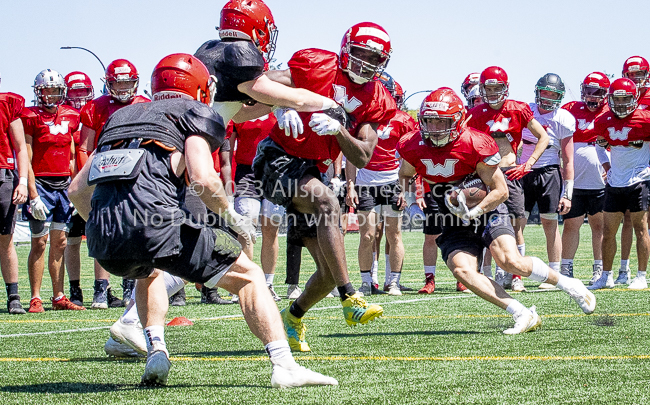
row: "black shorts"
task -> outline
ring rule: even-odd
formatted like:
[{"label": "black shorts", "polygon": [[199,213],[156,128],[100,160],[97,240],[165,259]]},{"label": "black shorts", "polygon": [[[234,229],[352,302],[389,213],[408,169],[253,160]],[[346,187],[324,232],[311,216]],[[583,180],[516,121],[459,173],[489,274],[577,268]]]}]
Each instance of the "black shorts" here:
[{"label": "black shorts", "polygon": [[648,202],[650,181],[643,182],[640,182],[630,186],[624,187],[612,187],[606,184],[605,191],[605,198],[603,211],[608,212],[618,212],[625,213],[627,209],[631,212],[647,211],[648,207]]},{"label": "black shorts", "polygon": [[340,178],[344,183],[340,190],[339,194],[337,196],[338,201],[341,212],[343,215],[348,213],[349,211],[349,207],[346,203],[347,191],[347,183],[345,174],[345,170],[343,168]]},{"label": "black shorts", "polygon": [[248,165],[238,164],[236,168],[235,177],[235,190],[234,197],[239,198],[243,197],[248,198],[253,198],[259,201],[262,201],[262,192],[261,183],[255,179],[255,176],[253,172],[252,166]]},{"label": "black shorts", "polygon": [[73,216],[72,217],[70,230],[68,234],[68,238],[74,238],[81,237],[85,235],[85,231],[86,221],[78,214]]},{"label": "black shorts", "polygon": [[18,176],[10,169],[0,169],[0,235],[10,235],[14,232],[16,220],[16,205],[13,204],[13,193],[19,182]]},{"label": "black shorts", "polygon": [[438,247],[441,249],[442,258],[446,264],[450,254],[457,250],[465,252],[479,258],[479,266],[480,268],[483,249],[488,248],[493,241],[500,236],[505,235],[511,235],[514,239],[515,235],[511,222],[511,217],[507,214],[492,212],[487,214],[486,222],[485,226],[471,227],[460,227],[456,226],[448,227],[444,227],[442,235],[437,240]]},{"label": "black shorts", "polygon": [[255,178],[262,187],[263,197],[273,203],[282,206],[286,208],[291,202],[293,197],[297,196],[299,192],[298,182],[305,176],[309,174],[319,179],[321,178],[316,161],[309,159],[305,159],[289,155],[277,144],[271,138],[266,138],[259,143],[256,155],[252,167],[254,172]]},{"label": "black shorts", "polygon": [[508,187],[509,193],[509,197],[504,203],[507,208],[509,213],[515,218],[525,218],[525,212],[524,207],[525,203],[524,192],[520,180],[509,180],[505,174],[506,171],[511,169],[514,167],[503,167],[499,169],[501,169],[504,174],[505,179]]},{"label": "black shorts", "polygon": [[605,200],[605,189],[594,190],[580,189],[574,189],[571,204],[570,212],[562,216],[565,219],[569,219],[579,217],[583,217],[586,215],[592,216],[603,211]]},{"label": "black shorts", "polygon": [[537,202],[539,214],[550,214],[558,212],[558,207],[562,191],[562,181],[559,165],[551,165],[540,168],[534,169],[521,179],[525,201],[524,211],[531,212]]},{"label": "black shorts", "polygon": [[392,206],[394,210],[397,210],[396,204],[401,191],[401,187],[398,180],[389,184],[378,186],[355,186],[355,189],[358,195],[359,202],[357,206],[357,211],[371,211],[374,207],[379,206],[388,205]]},{"label": "black shorts", "polygon": [[197,228],[186,225],[181,225],[181,236],[182,246],[178,255],[170,256],[151,260],[115,259],[98,259],[99,264],[110,273],[114,275],[131,279],[144,278],[148,277],[156,268],[167,272],[193,283],[204,283],[220,273],[228,269],[237,260],[242,250],[240,243],[231,235],[223,230],[206,227]]},{"label": "black shorts", "polygon": [[287,243],[298,246],[304,247],[303,238],[313,238],[317,237],[317,229],[315,219],[315,215],[311,214],[304,214],[299,212],[291,206],[287,210],[286,214],[287,216]]},{"label": "black shorts", "polygon": [[426,235],[440,235],[442,232],[442,225],[441,216],[437,202],[433,198],[430,192],[424,194],[424,199],[426,206],[423,211],[425,215],[425,218],[423,226],[423,233]]}]

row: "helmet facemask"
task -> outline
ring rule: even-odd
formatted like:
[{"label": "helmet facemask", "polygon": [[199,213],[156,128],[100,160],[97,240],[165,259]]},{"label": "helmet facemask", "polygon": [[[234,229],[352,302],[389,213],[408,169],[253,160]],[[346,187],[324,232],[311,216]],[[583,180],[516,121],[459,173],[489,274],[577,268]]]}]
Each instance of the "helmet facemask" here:
[{"label": "helmet facemask", "polygon": [[612,112],[619,118],[624,118],[633,113],[637,107],[637,100],[635,96],[631,94],[621,91],[621,94],[616,94],[620,91],[615,91],[614,94],[609,94],[608,99],[609,106]]},{"label": "helmet facemask", "polygon": [[[646,70],[639,69],[637,66],[633,66],[622,76],[629,79],[633,81],[636,85],[639,91],[645,88],[648,84],[649,72]],[[632,68],[638,68],[635,70]]]},{"label": "helmet facemask", "polygon": [[423,141],[427,142],[434,147],[443,147],[456,139],[458,135],[457,125],[462,116],[462,113],[457,113],[451,116],[440,116],[434,111],[429,111],[419,116],[420,131]]},{"label": "helmet facemask", "polygon": [[485,83],[481,83],[479,88],[479,92],[484,102],[490,105],[497,105],[503,102],[507,99],[508,95],[508,87],[506,83],[498,82],[494,79],[488,79]]},{"label": "helmet facemask", "polygon": [[557,110],[560,106],[564,95],[564,91],[560,91],[554,88],[548,87],[543,87],[535,86],[535,98],[537,106],[541,109],[547,111],[553,111]]},{"label": "helmet facemask", "polygon": [[348,62],[344,69],[348,73],[350,80],[357,84],[364,84],[370,81],[376,77],[382,74],[391,56],[385,52],[362,44],[354,43],[347,44]]},{"label": "helmet facemask", "polygon": [[91,100],[92,100],[94,96],[94,92],[92,87],[84,87],[86,86],[74,88],[74,87],[68,89],[66,99],[66,103],[76,109],[79,110]]},{"label": "helmet facemask", "polygon": [[586,105],[590,110],[596,110],[602,107],[605,101],[607,94],[607,89],[602,88],[597,86],[585,86],[584,83],[581,87],[581,99]]},{"label": "helmet facemask", "polygon": [[117,79],[119,80],[110,80],[106,81],[107,87],[112,97],[117,100],[123,103],[129,102],[135,97],[139,83],[139,79],[129,79],[123,80]]},{"label": "helmet facemask", "polygon": [[34,91],[36,95],[39,106],[47,108],[55,108],[62,104],[65,100],[66,94],[66,87],[58,85],[44,85],[35,87]]}]

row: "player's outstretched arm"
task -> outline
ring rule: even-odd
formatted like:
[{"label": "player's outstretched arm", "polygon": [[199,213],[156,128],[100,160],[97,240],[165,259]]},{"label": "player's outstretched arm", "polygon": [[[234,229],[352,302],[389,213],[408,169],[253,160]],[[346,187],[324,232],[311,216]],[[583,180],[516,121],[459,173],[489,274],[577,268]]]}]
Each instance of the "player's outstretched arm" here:
[{"label": "player's outstretched arm", "polygon": [[293,83],[289,70],[268,72],[254,80],[239,84],[237,89],[259,102],[271,106],[275,106],[288,107],[303,112],[313,112],[325,110],[335,107],[336,103],[330,99],[305,89],[293,87]]},{"label": "player's outstretched arm", "polygon": [[498,205],[507,200],[509,194],[507,184],[504,175],[497,165],[488,165],[482,162],[478,162],[476,169],[477,175],[480,177],[484,184],[489,187],[490,191],[483,200],[479,203],[478,207],[482,209],[483,212],[488,212],[494,210]]}]

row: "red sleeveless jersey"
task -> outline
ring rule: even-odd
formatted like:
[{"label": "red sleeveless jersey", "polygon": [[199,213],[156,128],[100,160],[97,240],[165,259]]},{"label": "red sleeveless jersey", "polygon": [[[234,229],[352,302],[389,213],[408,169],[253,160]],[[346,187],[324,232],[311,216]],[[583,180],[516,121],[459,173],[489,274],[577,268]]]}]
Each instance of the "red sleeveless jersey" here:
[{"label": "red sleeveless jersey", "polygon": [[17,94],[11,93],[0,93],[0,168],[5,169],[14,169],[15,167],[14,149],[9,134],[9,127],[12,122],[20,118],[23,110],[25,101],[23,97]]},{"label": "red sleeveless jersey", "polygon": [[503,105],[499,110],[494,110],[487,104],[483,104],[473,107],[467,114],[469,119],[466,125],[495,137],[503,133],[508,140],[516,153],[522,138],[522,131],[535,116],[527,103],[513,100],[506,100]]}]

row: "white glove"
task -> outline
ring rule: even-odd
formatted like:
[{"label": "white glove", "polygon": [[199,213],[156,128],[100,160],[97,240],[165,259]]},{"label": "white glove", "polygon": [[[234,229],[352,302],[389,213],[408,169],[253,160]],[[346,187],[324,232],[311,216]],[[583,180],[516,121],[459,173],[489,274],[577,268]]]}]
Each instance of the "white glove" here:
[{"label": "white glove", "polygon": [[277,120],[279,128],[284,130],[286,136],[293,136],[293,138],[297,138],[302,133],[304,128],[302,120],[296,110],[289,108],[274,106],[272,110]]},{"label": "white glove", "polygon": [[30,205],[29,210],[32,216],[36,219],[41,221],[45,221],[50,211],[48,209],[45,205],[41,200],[40,195],[35,198],[30,200]]},{"label": "white glove", "polygon": [[314,113],[311,117],[309,124],[313,131],[319,135],[335,135],[341,132],[341,124],[335,119],[331,117],[326,114],[320,113]]},{"label": "white glove", "polygon": [[330,181],[330,187],[336,196],[339,196],[342,188],[344,186],[345,182],[337,177],[333,177]]},{"label": "white glove", "polygon": [[234,205],[230,203],[226,211],[221,214],[231,228],[245,239],[247,245],[256,243],[256,228],[250,218],[241,215],[234,210]]}]

